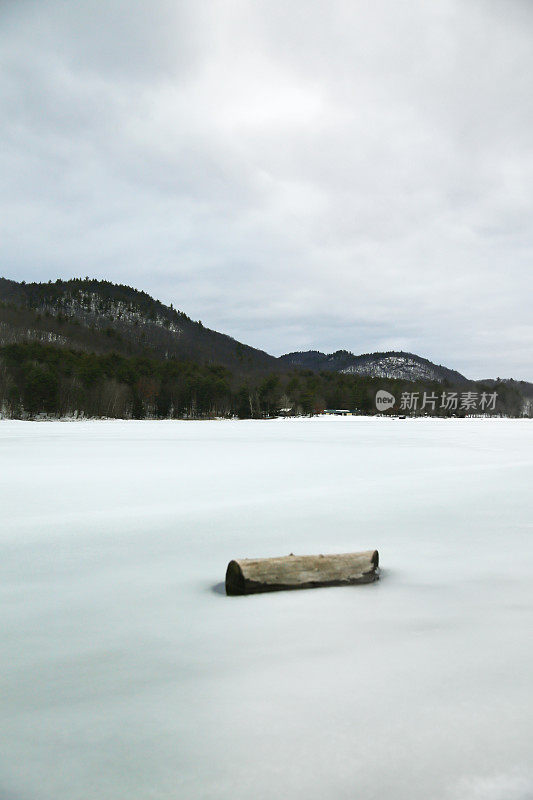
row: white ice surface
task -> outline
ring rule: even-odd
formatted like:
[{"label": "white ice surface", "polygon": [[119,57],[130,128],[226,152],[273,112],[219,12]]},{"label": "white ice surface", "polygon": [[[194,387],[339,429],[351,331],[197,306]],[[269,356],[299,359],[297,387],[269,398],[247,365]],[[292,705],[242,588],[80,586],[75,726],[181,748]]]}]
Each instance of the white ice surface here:
[{"label": "white ice surface", "polygon": [[[0,800],[175,800],[525,800],[533,797],[532,747],[533,617],[533,420],[396,420],[360,418],[306,420],[185,422],[0,422]],[[375,547],[380,551],[383,574],[378,584],[228,598],[214,590],[232,557],[351,551]]]}]

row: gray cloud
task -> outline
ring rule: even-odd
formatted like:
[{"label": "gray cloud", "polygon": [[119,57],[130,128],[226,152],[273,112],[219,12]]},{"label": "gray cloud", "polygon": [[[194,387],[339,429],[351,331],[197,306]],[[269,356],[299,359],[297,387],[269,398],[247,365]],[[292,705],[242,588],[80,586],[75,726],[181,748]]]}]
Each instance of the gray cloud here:
[{"label": "gray cloud", "polygon": [[518,0],[355,1],[212,0],[207,2],[62,2],[22,0],[0,4],[0,99],[3,122],[0,133],[0,273],[16,279],[37,280],[88,274],[138,286],[220,330],[275,353],[301,348],[370,350],[407,348],[476,377],[500,374],[533,379],[531,295],[533,176],[532,5]]}]

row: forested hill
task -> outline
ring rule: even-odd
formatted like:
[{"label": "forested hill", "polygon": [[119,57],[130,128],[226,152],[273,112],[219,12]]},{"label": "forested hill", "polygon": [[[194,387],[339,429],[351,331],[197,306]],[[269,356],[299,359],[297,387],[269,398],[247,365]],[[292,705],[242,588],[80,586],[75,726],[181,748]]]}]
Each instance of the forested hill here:
[{"label": "forested hill", "polygon": [[293,352],[279,358],[286,366],[310,369],[317,371],[335,371],[347,374],[362,375],[417,381],[422,380],[433,381],[458,385],[467,383],[467,378],[458,372],[434,363],[415,354],[398,351],[392,351],[358,355],[345,350],[340,350],[331,354],[327,354],[317,351]]},{"label": "forested hill", "polygon": [[[443,394],[453,388],[459,393],[497,391],[498,403],[493,412],[512,415],[533,413],[533,391],[530,385],[515,381],[470,382],[459,373],[412,354],[396,352],[356,355],[344,350],[329,355],[315,351],[288,354],[277,358],[203,326],[172,306],[167,306],[135,288],[86,278],[44,283],[19,283],[0,277],[0,415],[27,418],[40,414],[126,417],[269,416],[281,413],[313,413],[326,409],[349,409],[359,413],[376,413],[375,393],[382,388],[397,397],[396,411],[401,411],[400,397],[416,393],[421,405],[425,396],[438,397],[440,405],[430,409],[438,414],[467,413],[468,407],[445,408],[441,402]],[[424,413],[424,408],[414,405],[411,413]]]},{"label": "forested hill", "polygon": [[22,283],[0,278],[0,345],[31,341],[70,347],[88,352],[104,353],[113,352],[128,356],[145,355],[156,358],[180,358],[205,364],[220,364],[239,372],[265,371],[278,368],[277,359],[262,351],[243,344],[228,336],[209,329],[172,306],[167,306],[143,292],[128,286],[86,278],[44,283]]},{"label": "forested hill", "polygon": [[467,383],[467,379],[457,372],[410,353],[391,352],[357,355],[343,349],[331,354],[314,351],[290,353],[277,358],[206,327],[190,318],[185,312],[164,304],[144,292],[128,286],[87,278],[41,283],[21,283],[0,277],[0,345],[33,341],[103,354],[113,352],[128,356],[146,355],[151,358],[181,358],[201,364],[222,365],[240,374],[278,372],[294,368],[414,381],[421,380],[455,384]]}]

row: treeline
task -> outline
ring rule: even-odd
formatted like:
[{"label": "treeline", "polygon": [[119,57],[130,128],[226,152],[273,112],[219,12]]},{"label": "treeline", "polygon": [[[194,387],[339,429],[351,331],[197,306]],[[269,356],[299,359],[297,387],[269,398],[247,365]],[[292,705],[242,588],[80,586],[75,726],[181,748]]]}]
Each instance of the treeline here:
[{"label": "treeline", "polygon": [[[0,409],[5,417],[32,418],[41,414],[60,417],[77,415],[118,418],[197,418],[221,416],[255,417],[259,418],[284,414],[315,414],[327,408],[347,409],[361,413],[376,413],[374,400],[377,389],[386,389],[399,399],[404,392],[443,392],[443,384],[380,379],[332,372],[313,372],[309,370],[292,370],[287,372],[243,377],[221,366],[172,358],[160,359],[111,353],[98,354],[35,342],[10,344],[0,347]],[[494,412],[515,415],[522,413],[523,399],[516,388],[502,383],[497,386],[498,402]],[[449,413],[437,409],[435,413]]]}]

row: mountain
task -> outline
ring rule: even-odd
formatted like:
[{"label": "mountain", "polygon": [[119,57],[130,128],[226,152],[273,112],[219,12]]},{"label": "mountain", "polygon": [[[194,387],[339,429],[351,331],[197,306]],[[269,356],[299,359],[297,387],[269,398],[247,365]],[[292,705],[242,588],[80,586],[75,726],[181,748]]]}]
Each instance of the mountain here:
[{"label": "mountain", "polygon": [[177,357],[203,363],[221,364],[239,372],[274,370],[278,368],[277,359],[260,350],[245,345],[228,336],[209,329],[189,318],[185,313],[152,298],[146,293],[124,285],[118,285],[105,281],[81,279],[43,283],[20,283],[0,277],[0,345],[24,341],[32,341],[70,347],[87,351],[103,353],[114,351],[126,356],[143,354],[161,358]]},{"label": "mountain", "polygon": [[[376,413],[375,394],[382,389],[400,398],[411,393],[422,399],[441,388],[482,392],[494,387],[498,397],[494,412],[512,416],[533,414],[532,386],[517,381],[469,382],[463,375],[410,353],[390,352],[359,355],[343,350],[328,355],[317,351],[291,353],[277,358],[203,326],[183,313],[131,287],[87,279],[26,284],[0,278],[0,417],[31,419],[38,415],[137,418],[269,417],[279,414],[311,414],[326,409],[351,409],[358,413]],[[443,417],[450,413],[442,404],[432,410]],[[459,416],[468,413],[467,406],[456,407]],[[422,406],[413,413],[425,413]]]},{"label": "mountain", "polygon": [[280,357],[280,361],[288,367],[303,368],[315,371],[333,371],[349,374],[374,377],[415,381],[419,380],[443,383],[447,382],[453,385],[468,384],[468,379],[458,372],[436,364],[415,354],[398,351],[381,352],[356,356],[347,350],[340,350],[331,354],[326,354],[316,351],[294,352]]},{"label": "mountain", "polygon": [[[42,283],[26,283],[0,278],[0,346],[20,342],[36,342],[103,354],[114,352],[128,357],[144,355],[153,358],[179,358],[202,364],[222,365],[238,374],[280,372],[294,369],[409,381],[421,381],[459,386],[473,383],[460,373],[412,353],[393,351],[356,355],[344,349],[328,354],[314,350],[288,353],[277,358],[204,326],[173,306],[167,306],[144,292],[128,286],[88,278]],[[508,383],[513,385],[523,396],[533,396],[531,384],[509,379]],[[489,381],[480,382],[490,386],[502,381]]]},{"label": "mountain", "polygon": [[516,388],[524,397],[533,398],[533,383],[519,380],[515,380],[511,378],[503,379],[498,378],[496,379],[484,379],[481,381],[477,381],[477,383],[483,384],[493,389],[497,388],[503,384]]}]

